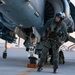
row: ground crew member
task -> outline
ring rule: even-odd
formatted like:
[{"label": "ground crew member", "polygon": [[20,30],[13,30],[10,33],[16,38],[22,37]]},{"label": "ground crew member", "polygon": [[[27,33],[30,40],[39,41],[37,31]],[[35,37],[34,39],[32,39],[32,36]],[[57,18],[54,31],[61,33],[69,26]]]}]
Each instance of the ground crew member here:
[{"label": "ground crew member", "polygon": [[47,54],[51,46],[53,53],[53,73],[57,73],[56,72],[58,68],[59,60],[59,50],[58,52],[59,47],[63,41],[65,41],[67,37],[67,30],[65,26],[65,23],[61,21],[63,20],[65,16],[64,13],[60,12],[59,14],[58,12],[55,16],[55,18],[48,20],[45,26],[47,27],[45,27],[46,29],[47,34],[46,32],[47,36],[47,39],[46,37],[42,50],[42,52],[41,57],[39,62],[37,71],[41,71],[45,61],[46,57]]}]

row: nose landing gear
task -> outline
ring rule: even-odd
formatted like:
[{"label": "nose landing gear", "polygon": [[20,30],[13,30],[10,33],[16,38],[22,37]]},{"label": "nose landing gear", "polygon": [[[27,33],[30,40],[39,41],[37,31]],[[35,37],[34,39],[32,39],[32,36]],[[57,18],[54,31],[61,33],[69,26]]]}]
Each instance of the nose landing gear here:
[{"label": "nose landing gear", "polygon": [[7,57],[7,40],[5,43],[5,51],[3,53],[3,59],[6,59]]}]

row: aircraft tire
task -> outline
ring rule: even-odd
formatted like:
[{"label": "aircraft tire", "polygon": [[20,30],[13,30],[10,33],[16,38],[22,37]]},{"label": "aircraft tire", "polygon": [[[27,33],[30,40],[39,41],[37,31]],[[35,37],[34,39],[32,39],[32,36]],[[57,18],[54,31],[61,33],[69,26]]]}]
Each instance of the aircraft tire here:
[{"label": "aircraft tire", "polygon": [[3,54],[3,59],[6,59],[7,57],[7,53],[5,51]]}]

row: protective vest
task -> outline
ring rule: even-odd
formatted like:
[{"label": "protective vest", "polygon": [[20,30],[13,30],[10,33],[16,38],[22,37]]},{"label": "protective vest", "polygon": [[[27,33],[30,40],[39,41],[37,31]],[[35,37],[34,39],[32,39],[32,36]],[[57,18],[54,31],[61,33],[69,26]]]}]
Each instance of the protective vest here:
[{"label": "protective vest", "polygon": [[51,20],[49,20],[46,24],[47,27],[48,25],[47,30],[48,34],[48,38],[55,40],[56,40],[59,41],[57,40],[64,41],[65,41],[67,37],[67,31],[66,26],[64,22],[56,23],[55,23],[53,19]]}]

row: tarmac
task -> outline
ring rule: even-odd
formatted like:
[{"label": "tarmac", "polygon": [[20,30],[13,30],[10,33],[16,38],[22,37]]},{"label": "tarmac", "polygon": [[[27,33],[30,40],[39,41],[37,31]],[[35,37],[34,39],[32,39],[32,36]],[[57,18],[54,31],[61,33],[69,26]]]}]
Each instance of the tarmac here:
[{"label": "tarmac", "polygon": [[[7,53],[8,53],[7,59],[3,59],[2,56],[4,49],[5,48],[0,48],[0,75],[56,75],[52,73],[53,70],[52,65],[48,64],[45,65],[42,72],[37,72],[37,69],[29,68],[27,68],[27,64],[29,63],[28,55],[29,53],[24,50],[26,49],[22,48],[12,48],[8,49]],[[66,61],[64,65],[63,64],[59,65],[59,68],[57,73],[55,74],[58,75],[75,75],[75,52],[73,51],[64,51],[65,58],[65,62]]]}]

